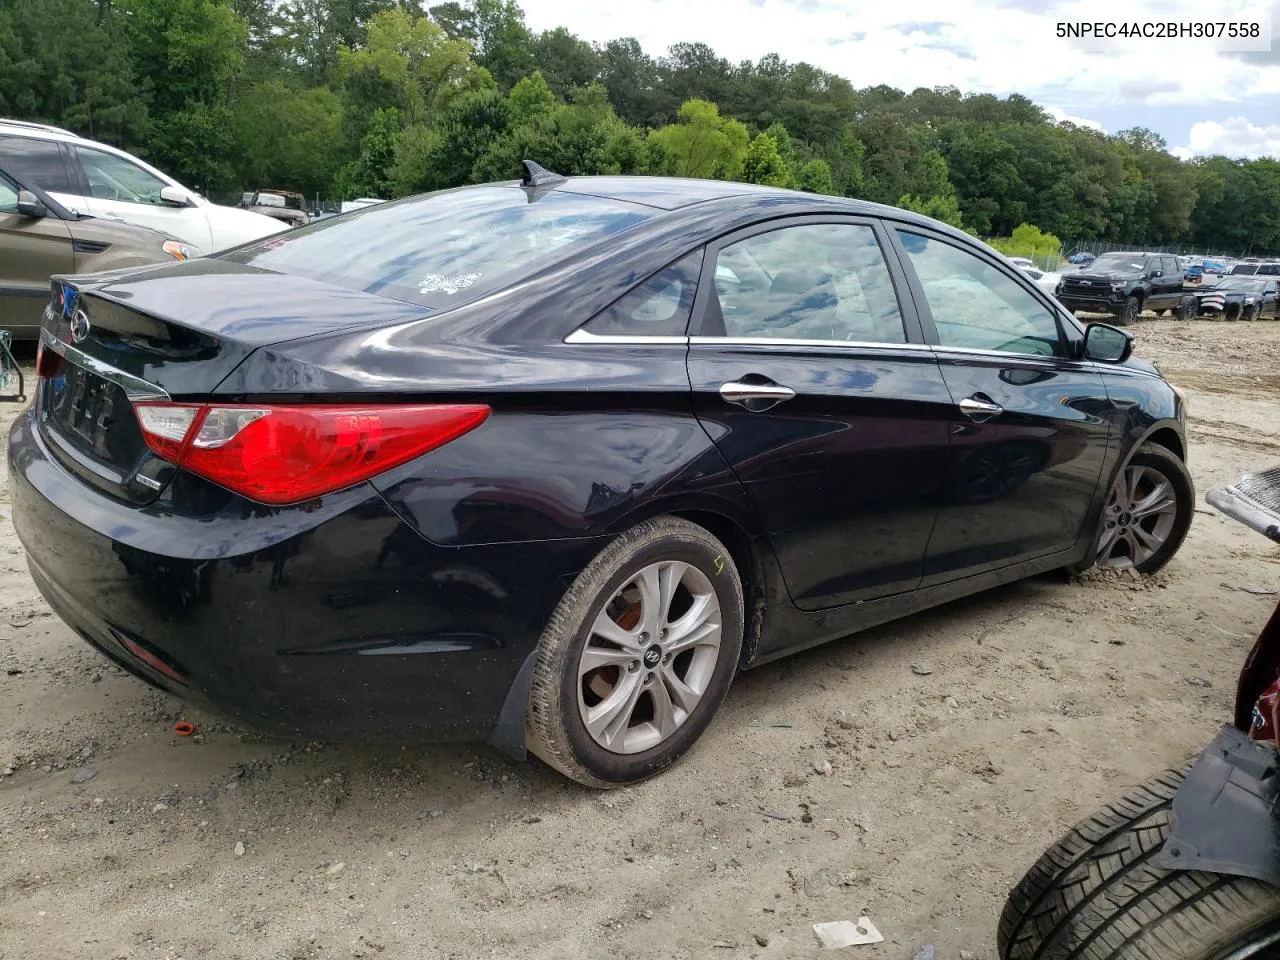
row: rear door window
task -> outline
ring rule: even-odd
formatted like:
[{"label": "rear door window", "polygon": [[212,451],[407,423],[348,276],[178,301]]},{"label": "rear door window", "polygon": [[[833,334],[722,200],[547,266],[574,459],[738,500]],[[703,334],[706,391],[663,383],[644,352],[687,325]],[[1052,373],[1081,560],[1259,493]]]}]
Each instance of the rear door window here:
[{"label": "rear door window", "polygon": [[45,191],[68,194],[79,194],[79,189],[73,186],[73,182],[58,142],[6,135],[0,137],[0,161],[19,178],[28,180]]},{"label": "rear door window", "polygon": [[723,248],[719,253],[714,272],[715,297],[703,322],[702,334],[732,338],[900,344],[908,341],[891,275],[872,226],[859,223],[820,223],[789,226],[751,236]]}]

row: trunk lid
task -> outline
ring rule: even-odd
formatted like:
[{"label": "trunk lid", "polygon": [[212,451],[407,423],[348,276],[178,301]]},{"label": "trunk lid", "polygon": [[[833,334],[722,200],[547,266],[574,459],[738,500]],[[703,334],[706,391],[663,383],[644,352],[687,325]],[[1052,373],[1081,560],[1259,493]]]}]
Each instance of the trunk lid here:
[{"label": "trunk lid", "polygon": [[200,400],[208,396],[243,360],[259,347],[320,333],[395,323],[423,316],[426,308],[312,280],[216,260],[197,261],[83,277],[54,278],[41,336],[42,348],[63,357],[54,375],[41,378],[36,401],[39,427],[53,455],[84,481],[124,501],[143,506],[156,498],[167,484],[175,468],[151,452],[136,421],[131,401],[142,399]]}]

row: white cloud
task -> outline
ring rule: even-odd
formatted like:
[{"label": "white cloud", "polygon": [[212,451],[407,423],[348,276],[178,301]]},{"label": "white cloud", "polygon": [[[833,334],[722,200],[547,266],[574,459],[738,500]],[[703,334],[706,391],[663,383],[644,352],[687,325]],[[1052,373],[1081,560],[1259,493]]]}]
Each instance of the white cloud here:
[{"label": "white cloud", "polygon": [[1091,119],[1069,114],[1057,106],[1044,106],[1044,111],[1057,123],[1067,122],[1079,127],[1091,129],[1101,132],[1106,132],[1100,122]]},{"label": "white cloud", "polygon": [[1197,155],[1222,154],[1233,157],[1254,158],[1265,156],[1280,156],[1280,124],[1265,126],[1255,124],[1243,117],[1233,117],[1223,121],[1202,121],[1194,123],[1190,129],[1187,144],[1175,148],[1170,152],[1186,160]]},{"label": "white cloud", "polygon": [[[1202,0],[1078,0],[1069,4],[1020,0],[915,0],[910,4],[839,0],[635,0],[607,4],[597,0],[521,0],[529,24],[535,31],[561,25],[597,43],[634,35],[650,55],[659,56],[677,41],[704,42],[730,61],[753,60],[773,51],[790,61],[807,61],[849,79],[856,88],[883,83],[906,90],[951,84],[967,92],[1022,93],[1039,102],[1061,101],[1067,91],[1073,104],[1138,107],[1239,102],[1246,95],[1280,92],[1280,65],[1258,65],[1217,53],[1205,42],[1183,55],[1171,56],[1154,40],[1131,40],[1123,52],[1087,53],[1056,35],[1058,21],[1200,21],[1205,12]],[[1222,0],[1214,5],[1214,20],[1227,20],[1243,9],[1257,7],[1259,0]]]}]

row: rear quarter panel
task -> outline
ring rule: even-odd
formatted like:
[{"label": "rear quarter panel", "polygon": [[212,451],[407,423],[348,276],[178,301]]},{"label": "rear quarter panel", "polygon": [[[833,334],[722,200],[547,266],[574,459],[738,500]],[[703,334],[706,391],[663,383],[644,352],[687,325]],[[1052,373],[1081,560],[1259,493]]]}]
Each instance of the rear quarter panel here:
[{"label": "rear quarter panel", "polygon": [[420,458],[377,477],[372,482],[394,508],[426,538],[444,547],[596,537],[619,531],[647,516],[670,510],[705,510],[721,514],[754,535],[754,517],[734,476],[693,413],[683,344],[621,345],[546,343],[421,344],[411,359],[368,351],[368,340],[380,337],[377,332],[359,339],[361,379],[344,377],[344,364],[329,357],[322,367],[298,364],[302,344],[287,360],[268,349],[256,353],[218,393],[253,385],[245,396],[296,396],[320,390],[330,398],[393,399],[408,402],[484,402],[494,411],[481,427]]}]

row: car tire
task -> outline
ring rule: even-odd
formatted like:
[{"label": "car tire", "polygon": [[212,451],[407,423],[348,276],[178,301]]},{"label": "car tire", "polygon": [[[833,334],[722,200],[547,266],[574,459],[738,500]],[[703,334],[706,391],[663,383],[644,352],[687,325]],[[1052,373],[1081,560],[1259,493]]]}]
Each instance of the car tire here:
[{"label": "car tire", "polygon": [[1175,313],[1175,317],[1178,321],[1187,322],[1195,320],[1198,314],[1199,303],[1197,297],[1191,296],[1183,299]]},{"label": "car tire", "polygon": [[1135,296],[1129,296],[1126,300],[1121,312],[1116,317],[1116,324],[1119,326],[1127,326],[1135,322],[1140,318],[1141,310],[1141,299]]},{"label": "car tire", "polygon": [[[1177,552],[1189,531],[1195,508],[1194,484],[1185,464],[1178,456],[1165,447],[1151,442],[1140,446],[1112,480],[1103,510],[1095,543],[1097,551],[1092,565],[1132,569],[1143,575],[1152,574],[1163,568]],[[1167,482],[1174,497],[1173,510],[1141,514],[1128,508],[1140,504],[1155,492],[1155,487],[1162,480]],[[1127,494],[1131,471],[1140,471],[1136,501]],[[1090,568],[1077,565],[1066,568],[1070,574],[1077,575]],[[1148,533],[1145,538],[1138,530]]]},{"label": "car tire", "polygon": [[[583,785],[610,789],[644,780],[661,772],[688,750],[708,726],[724,698],[737,669],[744,632],[743,582],[727,548],[704,528],[677,517],[659,517],[630,528],[608,544],[575,579],[553,613],[539,641],[528,706],[526,729],[527,748],[550,766]],[[705,624],[686,636],[677,626],[685,613],[710,611]],[[705,637],[696,646],[681,647],[694,634]],[[719,619],[713,649],[708,625]],[[617,696],[617,707],[599,710]],[[588,716],[599,713],[589,728]]]},{"label": "car tire", "polygon": [[1256,880],[1196,871],[1168,871],[1147,864],[1167,838],[1172,800],[1191,763],[1159,775],[1079,823],[1041,857],[1009,894],[998,925],[997,944],[999,960],[1144,960],[1154,957],[1182,960],[1221,960],[1274,934],[1280,915],[1280,889]]}]

